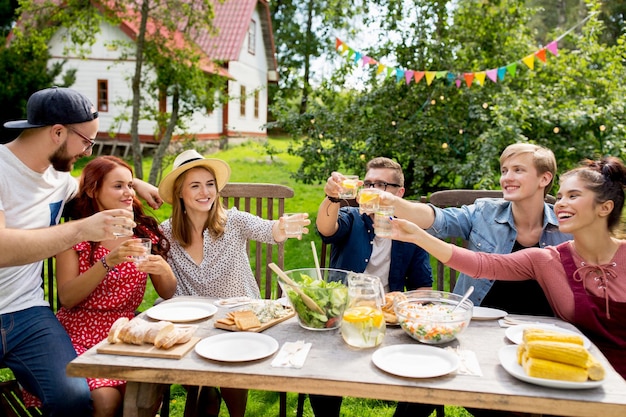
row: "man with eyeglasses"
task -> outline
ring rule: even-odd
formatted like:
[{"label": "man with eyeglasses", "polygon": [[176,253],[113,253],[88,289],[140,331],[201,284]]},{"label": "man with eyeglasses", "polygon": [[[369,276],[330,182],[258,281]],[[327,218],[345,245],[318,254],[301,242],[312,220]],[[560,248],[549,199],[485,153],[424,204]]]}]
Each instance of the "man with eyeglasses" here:
[{"label": "man with eyeglasses", "polygon": [[[359,214],[359,207],[343,206],[338,196],[344,176],[337,172],[332,172],[324,188],[326,195],[318,210],[316,225],[323,242],[332,244],[331,251],[330,267],[378,276],[381,280],[386,291],[400,291],[420,289],[432,289],[432,273],[429,254],[415,245],[376,237],[373,225],[373,214]],[[367,163],[363,186],[389,192],[401,198],[404,194],[404,176],[401,166],[396,162],[386,157],[377,157]],[[310,403],[315,415],[321,417],[339,416],[342,401],[341,397],[310,395]],[[428,417],[435,408],[431,405],[411,404],[410,415],[407,411],[407,403],[399,403],[394,416],[423,415]],[[417,409],[424,407],[423,414]]]},{"label": "man with eyeglasses", "polygon": [[[2,337],[0,348],[0,364],[10,368],[21,386],[42,400],[44,416],[92,416],[90,392],[85,378],[69,378],[65,372],[66,365],[77,356],[68,336],[44,298],[41,275],[42,261],[84,241],[98,242],[115,238],[115,233],[125,233],[123,228],[135,226],[131,213],[122,209],[101,211],[88,218],[58,224],[65,204],[78,193],[78,181],[69,172],[78,158],[90,155],[99,126],[98,115],[88,98],[75,90],[54,87],[36,92],[29,99],[27,105],[27,120],[7,122],[4,126],[10,129],[23,129],[17,138],[5,145],[0,145],[0,163],[3,173],[0,177],[0,322]],[[133,183],[138,193],[155,209],[161,204],[157,188],[138,179]]]}]

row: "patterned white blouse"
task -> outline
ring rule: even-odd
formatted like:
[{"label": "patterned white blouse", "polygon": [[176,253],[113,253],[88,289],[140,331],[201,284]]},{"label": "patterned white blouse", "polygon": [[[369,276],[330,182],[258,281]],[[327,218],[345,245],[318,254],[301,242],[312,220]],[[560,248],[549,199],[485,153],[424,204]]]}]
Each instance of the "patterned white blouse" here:
[{"label": "patterned white blouse", "polygon": [[272,228],[274,221],[264,219],[246,212],[238,211],[235,207],[227,210],[227,220],[224,232],[221,237],[214,239],[206,229],[203,235],[204,243],[203,258],[200,264],[196,264],[184,248],[172,238],[171,218],[161,223],[161,229],[170,242],[171,247],[168,256],[168,261],[178,281],[175,296],[198,296],[222,298],[245,296],[256,298],[260,298],[259,289],[251,269],[246,250],[247,241],[252,240],[268,243],[275,243],[272,234]]}]

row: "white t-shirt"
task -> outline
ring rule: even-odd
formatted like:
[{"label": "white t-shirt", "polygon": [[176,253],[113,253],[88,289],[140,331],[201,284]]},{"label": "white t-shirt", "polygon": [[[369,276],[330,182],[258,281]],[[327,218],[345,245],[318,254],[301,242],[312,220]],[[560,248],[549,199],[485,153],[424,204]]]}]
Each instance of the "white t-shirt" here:
[{"label": "white t-shirt", "polygon": [[[56,171],[51,166],[42,174],[32,170],[24,164],[4,145],[0,145],[0,211],[4,212],[6,229],[34,229],[43,228],[58,224],[65,203],[77,193],[78,183],[69,173]],[[41,275],[43,260],[25,265],[0,268],[0,314],[18,311],[35,306],[44,306],[48,305],[44,298]]]},{"label": "white t-shirt", "polygon": [[364,273],[371,275],[378,276],[383,286],[385,292],[389,292],[389,276],[391,257],[392,240],[375,236],[372,242],[373,247],[371,256]]}]

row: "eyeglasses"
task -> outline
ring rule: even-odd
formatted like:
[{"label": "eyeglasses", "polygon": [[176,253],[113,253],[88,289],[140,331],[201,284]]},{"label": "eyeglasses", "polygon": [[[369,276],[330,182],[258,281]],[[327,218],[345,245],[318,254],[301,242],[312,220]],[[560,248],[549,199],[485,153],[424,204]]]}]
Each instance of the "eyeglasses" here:
[{"label": "eyeglasses", "polygon": [[390,186],[399,188],[402,187],[401,185],[392,183],[382,182],[374,182],[366,181],[362,184],[364,188],[375,188],[379,190],[386,191],[387,187]]},{"label": "eyeglasses", "polygon": [[95,140],[88,137],[82,133],[72,127],[68,126],[66,126],[68,129],[78,135],[83,141],[86,144],[84,148],[83,152],[86,152],[92,148],[96,144]]}]

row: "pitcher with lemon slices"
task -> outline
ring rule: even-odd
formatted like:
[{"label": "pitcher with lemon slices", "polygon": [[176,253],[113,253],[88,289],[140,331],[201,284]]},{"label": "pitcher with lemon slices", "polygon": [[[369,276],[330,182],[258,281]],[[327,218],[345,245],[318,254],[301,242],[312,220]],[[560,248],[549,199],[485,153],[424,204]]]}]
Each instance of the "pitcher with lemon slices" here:
[{"label": "pitcher with lemon slices", "polygon": [[341,323],[341,333],[344,340],[348,345],[358,348],[368,348],[378,346],[382,341],[386,331],[386,327],[382,307],[385,303],[384,296],[384,290],[379,277],[371,275],[351,273],[348,277],[348,306],[344,312]]}]

